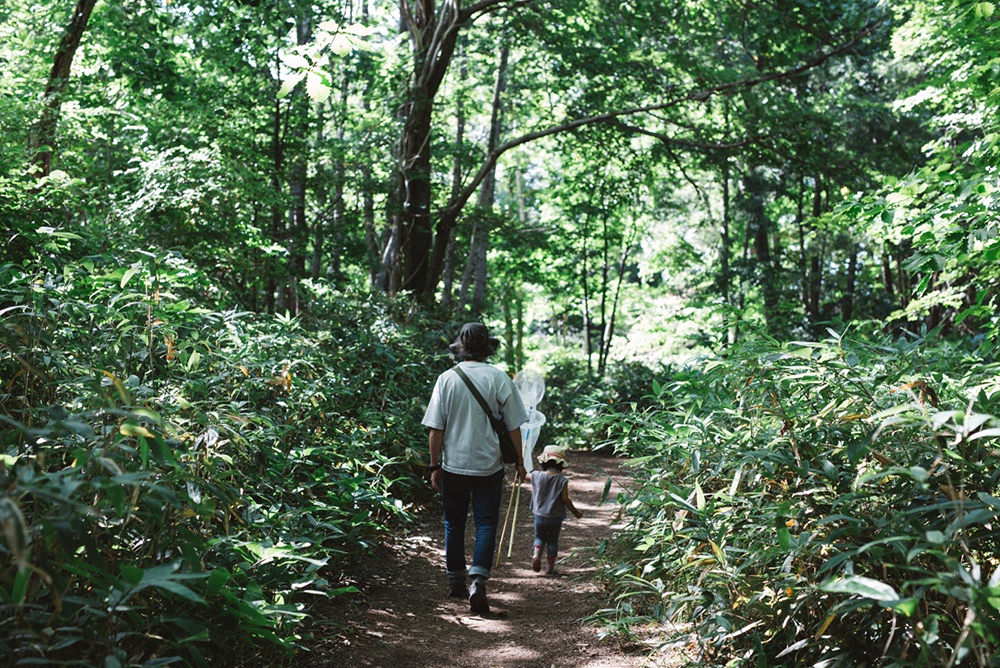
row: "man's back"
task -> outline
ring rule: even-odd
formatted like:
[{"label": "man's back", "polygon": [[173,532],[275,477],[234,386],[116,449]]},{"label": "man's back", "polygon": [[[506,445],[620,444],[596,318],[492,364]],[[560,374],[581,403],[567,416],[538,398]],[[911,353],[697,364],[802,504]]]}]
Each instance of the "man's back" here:
[{"label": "man's back", "polygon": [[[424,426],[445,431],[442,465],[445,471],[465,475],[489,475],[503,469],[498,440],[486,414],[460,376],[452,369],[439,375],[423,421]],[[496,416],[501,414],[509,430],[517,429],[527,418],[527,414],[517,390],[506,374],[485,362],[463,361],[461,367]]]}]

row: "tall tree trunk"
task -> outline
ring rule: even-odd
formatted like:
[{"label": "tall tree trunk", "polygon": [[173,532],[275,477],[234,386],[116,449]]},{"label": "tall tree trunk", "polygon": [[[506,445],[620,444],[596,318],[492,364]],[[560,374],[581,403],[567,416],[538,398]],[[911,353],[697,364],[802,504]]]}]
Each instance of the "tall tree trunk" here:
[{"label": "tall tree trunk", "polygon": [[[325,221],[329,195],[327,187],[326,171],[321,162],[316,168],[315,183],[313,190],[315,206],[318,213],[314,217],[312,226],[311,239],[312,250],[310,261],[309,274],[312,280],[318,280],[322,272],[323,255],[325,248]],[[313,146],[318,147],[325,143],[324,128],[326,121],[324,113],[324,107],[321,106],[317,113],[317,132],[314,139]]]},{"label": "tall tree trunk", "polygon": [[909,251],[909,244],[905,239],[897,246],[895,255],[896,263],[896,272],[899,302],[899,308],[906,308],[911,300],[909,275],[904,266],[905,259],[908,255]]},{"label": "tall tree trunk", "polygon": [[350,82],[350,70],[345,67],[340,92],[338,120],[337,125],[337,144],[338,150],[335,171],[333,211],[333,234],[334,248],[331,257],[331,271],[334,282],[338,284],[343,281],[342,262],[341,258],[344,251],[344,241],[346,234],[346,206],[345,197],[346,169],[343,155],[346,148],[344,142],[344,129],[347,119],[347,110]]},{"label": "tall tree trunk", "polygon": [[796,220],[799,242],[799,256],[798,260],[801,304],[803,309],[806,313],[810,313],[809,300],[809,289],[807,251],[805,237],[804,194],[805,188],[803,175],[799,174],[798,185]]},{"label": "tall tree trunk", "polygon": [[369,283],[370,289],[376,289],[376,281],[380,259],[379,246],[375,230],[374,186],[371,166],[366,161],[362,166],[362,213],[366,247],[368,254],[369,276]]},{"label": "tall tree trunk", "polygon": [[810,320],[814,325],[821,318],[820,308],[820,296],[822,288],[822,257],[818,250],[814,248],[810,260],[810,288],[809,311]]},{"label": "tall tree trunk", "polygon": [[516,309],[517,328],[516,333],[516,368],[519,370],[524,368],[524,354],[523,350],[524,328],[524,301],[522,291],[519,289],[515,291],[516,297],[516,301],[515,305]]},{"label": "tall tree trunk", "polygon": [[[452,168],[452,180],[451,199],[456,198],[461,190],[462,170],[462,158],[464,154],[464,136],[465,128],[464,97],[461,92],[457,95],[456,106],[456,130]],[[450,309],[453,297],[455,262],[455,241],[452,228],[439,233],[448,235],[447,247],[445,254],[445,266],[443,274],[443,284],[442,305],[446,309]],[[467,77],[467,63],[463,56],[459,73],[460,80],[464,82]],[[461,50],[464,54],[464,43]]]},{"label": "tall tree trunk", "polygon": [[886,293],[891,302],[895,300],[895,291],[893,271],[888,250],[889,246],[887,242],[887,248],[882,254],[882,277]]},{"label": "tall tree trunk", "polygon": [[[273,202],[271,206],[270,236],[273,243],[278,243],[284,236],[284,223],[281,205],[279,201],[282,193],[281,180],[284,152],[283,147],[281,101],[276,99],[275,103],[271,142],[271,156],[272,160],[270,184],[272,189]],[[277,279],[280,267],[280,261],[272,254],[267,259],[267,276],[265,302],[269,312],[275,312],[277,307],[276,299],[277,285]]]},{"label": "tall tree trunk", "polygon": [[778,277],[775,272],[775,268],[770,246],[770,223],[765,208],[765,199],[767,192],[767,183],[757,167],[753,167],[744,179],[744,188],[747,194],[748,236],[752,235],[754,251],[756,257],[758,282],[762,291],[764,316],[768,326],[773,331],[778,328],[777,311],[779,298],[778,291]]},{"label": "tall tree trunk", "polygon": [[489,246],[490,224],[488,223],[480,227],[480,242],[476,250],[474,268],[473,272],[474,276],[471,304],[474,312],[479,313],[483,311],[486,299],[487,265],[487,258]]},{"label": "tall tree trunk", "polygon": [[[926,320],[927,329],[932,330],[941,324],[944,308],[939,304],[932,304],[929,310]],[[940,276],[940,272],[934,271],[930,277],[927,286],[928,293],[933,291]]]},{"label": "tall tree trunk", "polygon": [[513,370],[516,364],[514,341],[515,335],[513,317],[511,306],[512,295],[513,289],[509,289],[507,293],[502,296],[502,309],[504,317],[504,337],[505,341],[504,352],[505,362],[509,371]]},{"label": "tall tree trunk", "polygon": [[[816,241],[814,238],[809,261],[809,273],[807,310],[810,321],[814,324],[820,319],[820,296],[822,284],[822,258]],[[819,174],[815,176],[812,212],[812,226],[815,231],[818,219],[822,214],[822,178]]]},{"label": "tall tree trunk", "polygon": [[516,192],[518,207],[518,217],[519,223],[523,226],[526,222],[526,213],[523,189],[523,176],[520,168],[515,169],[515,176]]},{"label": "tall tree trunk", "polygon": [[[742,270],[739,276],[739,291],[737,305],[739,312],[743,314],[746,304],[746,297],[750,273],[750,254],[749,250],[751,233],[750,227],[747,223],[743,229],[742,252]],[[738,325],[734,337],[734,343],[738,340],[739,334]]]},{"label": "tall tree trunk", "polygon": [[78,0],[71,16],[69,25],[61,40],[55,55],[42,100],[42,112],[32,134],[32,147],[35,153],[32,159],[32,166],[38,179],[47,176],[51,171],[56,131],[61,113],[62,98],[66,90],[73,60],[94,8],[97,0]]},{"label": "tall tree trunk", "polygon": [[[481,182],[477,206],[481,215],[474,234],[469,260],[471,264],[471,272],[468,267],[463,279],[462,294],[463,292],[462,307],[467,304],[468,289],[467,280],[473,279],[473,285],[471,305],[473,312],[479,313],[484,307],[487,269],[486,264],[495,198],[496,176],[495,163]],[[492,152],[497,146],[501,130],[503,117],[502,96],[506,87],[506,74],[509,55],[509,47],[505,45],[501,50],[500,59],[495,82],[493,97],[490,130],[486,152]]]},{"label": "tall tree trunk", "polygon": [[731,300],[730,237],[730,175],[729,158],[727,154],[723,159],[722,166],[722,192],[723,196],[722,209],[722,223],[720,231],[720,289],[724,311],[724,323],[727,345],[735,345],[735,328],[730,322],[732,316],[730,309],[732,305]]},{"label": "tall tree trunk", "polygon": [[[386,226],[379,265],[374,287],[375,289],[392,294],[398,293],[401,287],[401,270],[400,249],[402,233],[401,228],[401,203],[399,199],[401,188],[402,175],[397,169],[393,174],[386,200]],[[398,144],[393,148],[394,158],[399,158],[401,149]]]},{"label": "tall tree trunk", "polygon": [[[294,151],[289,170],[289,194],[291,198],[291,224],[288,236],[288,270],[287,281],[288,301],[285,306],[293,315],[299,312],[299,292],[298,281],[306,275],[305,270],[308,240],[310,231],[306,214],[306,179],[308,171],[309,147],[306,138],[310,122],[310,108],[309,101],[302,87],[297,87],[292,94],[288,109],[290,129],[289,134]],[[306,45],[311,39],[311,17],[301,12],[296,21],[297,45]]]},{"label": "tall tree trunk", "polygon": [[612,304],[610,317],[607,323],[605,331],[602,335],[602,347],[599,357],[598,375],[602,377],[605,373],[613,338],[617,311],[620,301],[620,294],[623,282],[626,263],[633,249],[636,231],[634,228],[628,239],[623,245],[620,261],[618,265],[618,276]]},{"label": "tall tree trunk", "polygon": [[482,224],[479,220],[473,221],[473,227],[470,242],[470,248],[463,274],[459,292],[459,305],[458,309],[460,313],[464,313],[470,304],[470,291],[474,274],[478,243],[478,238],[481,233],[480,230]]},{"label": "tall tree trunk", "polygon": [[[369,289],[373,291],[380,289],[377,283],[381,261],[381,252],[378,238],[375,227],[374,187],[372,168],[369,160],[362,160],[361,170],[362,208],[362,213],[366,247],[368,255],[369,277]],[[362,101],[362,106],[367,115],[371,108],[371,81],[366,83]],[[369,0],[363,0],[361,4],[362,22],[367,24],[369,17]]]},{"label": "tall tree trunk", "polygon": [[402,251],[402,288],[426,297],[434,291],[428,288],[429,263],[432,240],[431,209],[432,202],[431,179],[431,136],[434,99],[453,56],[459,32],[471,16],[460,11],[457,4],[447,2],[442,5],[440,16],[436,13],[434,0],[400,0],[401,13],[410,38],[414,69],[410,80],[400,152],[400,247]]},{"label": "tall tree trunk", "polygon": [[607,332],[607,305],[610,280],[610,263],[609,259],[610,245],[608,228],[609,214],[606,210],[602,212],[602,263],[599,307],[600,311],[600,317],[598,347],[598,374],[603,373],[601,366],[601,358],[605,344],[605,336]]},{"label": "tall tree trunk", "polygon": [[592,357],[591,318],[589,272],[589,215],[584,215],[583,226],[581,279],[583,290],[583,351],[586,359],[588,375],[593,373]]}]

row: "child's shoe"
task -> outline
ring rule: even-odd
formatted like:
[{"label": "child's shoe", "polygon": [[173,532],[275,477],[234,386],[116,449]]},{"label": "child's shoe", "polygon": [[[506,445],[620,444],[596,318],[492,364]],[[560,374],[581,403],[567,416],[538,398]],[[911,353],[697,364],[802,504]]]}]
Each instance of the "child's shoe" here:
[{"label": "child's shoe", "polygon": [[547,556],[546,559],[546,571],[545,571],[547,575],[551,575],[555,573],[555,564],[556,556]]},{"label": "child's shoe", "polygon": [[531,561],[531,566],[532,570],[536,572],[540,572],[541,568],[541,546],[534,546],[533,553]]}]

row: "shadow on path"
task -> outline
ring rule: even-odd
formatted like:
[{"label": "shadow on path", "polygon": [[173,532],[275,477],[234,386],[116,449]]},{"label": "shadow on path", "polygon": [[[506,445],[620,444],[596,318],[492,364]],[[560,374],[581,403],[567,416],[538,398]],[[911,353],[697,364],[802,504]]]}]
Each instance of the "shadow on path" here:
[{"label": "shadow on path", "polygon": [[[470,613],[467,601],[446,598],[446,579],[443,567],[443,523],[437,518],[428,518],[399,542],[396,562],[386,565],[385,583],[372,587],[362,609],[341,609],[346,618],[336,620],[354,629],[353,634],[327,638],[297,665],[328,668],[635,668],[644,664],[641,658],[625,653],[611,643],[598,643],[596,628],[582,623],[582,619],[602,606],[601,593],[589,556],[602,540],[610,537],[617,510],[614,501],[622,475],[616,458],[590,453],[569,453],[567,473],[574,503],[585,513],[580,521],[569,516],[560,535],[559,575],[547,576],[533,572],[529,566],[533,530],[530,512],[530,483],[524,483],[512,555],[506,558],[507,544],[488,584],[491,614],[481,617]],[[615,480],[605,504],[599,503],[608,476]],[[501,511],[505,513],[512,486],[508,475]],[[472,526],[470,517],[468,553],[471,557]]]}]

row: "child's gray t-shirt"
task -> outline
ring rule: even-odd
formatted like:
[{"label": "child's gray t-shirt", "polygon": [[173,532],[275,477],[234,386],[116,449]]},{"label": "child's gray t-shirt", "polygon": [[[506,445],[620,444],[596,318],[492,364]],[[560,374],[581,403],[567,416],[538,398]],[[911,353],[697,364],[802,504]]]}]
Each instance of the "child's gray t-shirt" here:
[{"label": "child's gray t-shirt", "polygon": [[537,470],[531,473],[532,493],[531,510],[534,515],[546,518],[565,518],[566,509],[561,497],[569,479],[563,474],[551,474]]}]

